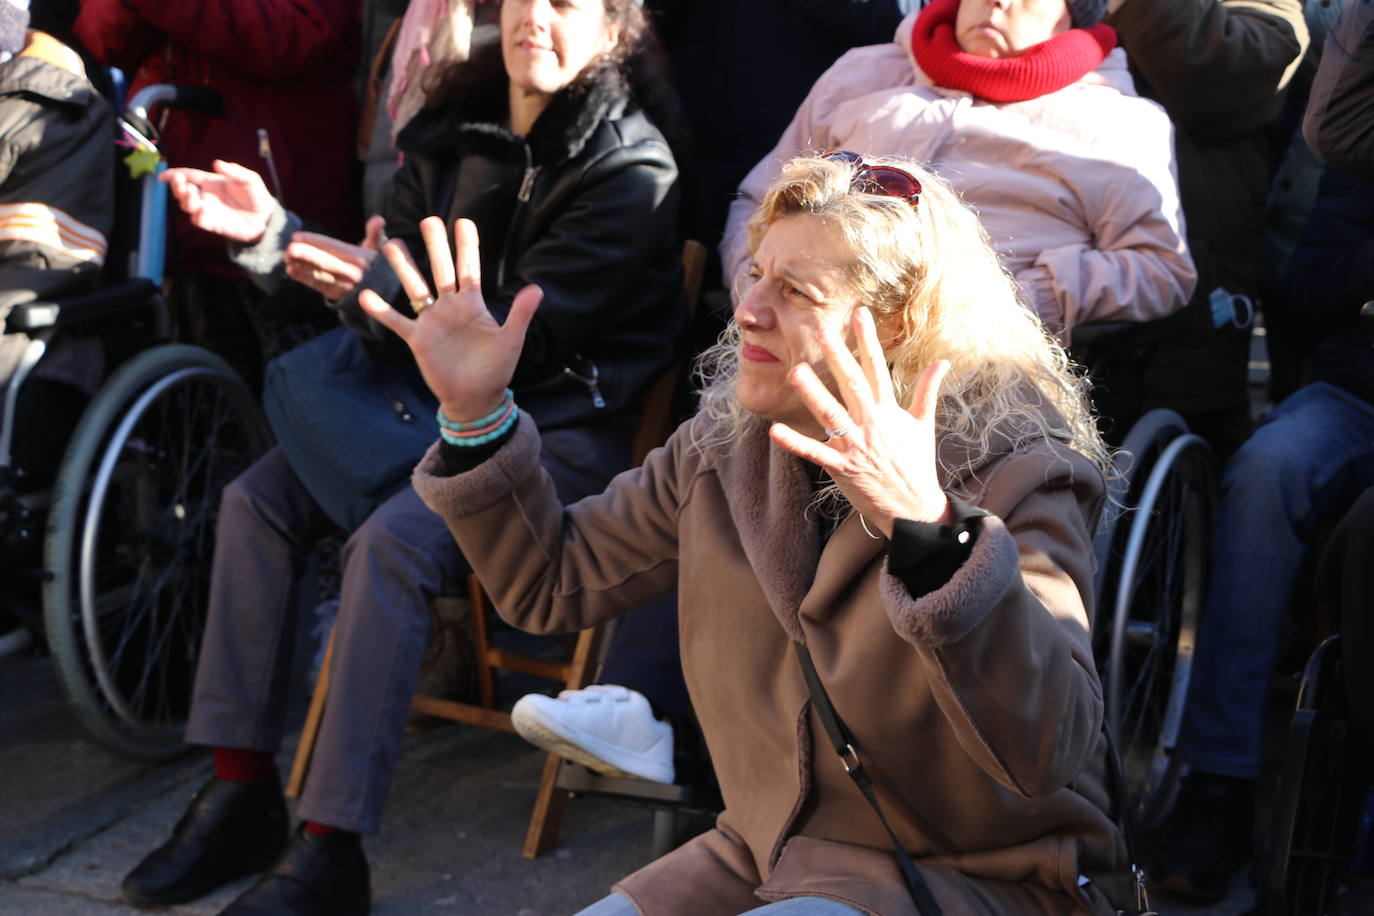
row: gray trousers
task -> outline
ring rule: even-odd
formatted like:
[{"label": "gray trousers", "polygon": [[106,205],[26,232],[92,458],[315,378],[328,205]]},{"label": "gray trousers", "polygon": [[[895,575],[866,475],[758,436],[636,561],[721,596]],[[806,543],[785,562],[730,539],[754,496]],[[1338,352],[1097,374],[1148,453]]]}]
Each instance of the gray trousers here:
[{"label": "gray trousers", "polygon": [[[441,518],[426,507],[409,485],[379,506],[346,542],[332,658],[330,689],[308,776],[297,810],[300,817],[345,830],[375,834],[395,767],[429,626],[429,606],[445,584],[458,581],[470,571]],[[208,613],[188,723],[187,741],[201,745],[276,751],[282,738],[297,624],[297,584],[312,544],[331,529],[329,522],[290,467],[280,449],[275,447],[225,488],[218,518]],[[565,503],[600,490],[628,462],[630,434],[617,429],[559,430],[544,434],[542,460]]]}]

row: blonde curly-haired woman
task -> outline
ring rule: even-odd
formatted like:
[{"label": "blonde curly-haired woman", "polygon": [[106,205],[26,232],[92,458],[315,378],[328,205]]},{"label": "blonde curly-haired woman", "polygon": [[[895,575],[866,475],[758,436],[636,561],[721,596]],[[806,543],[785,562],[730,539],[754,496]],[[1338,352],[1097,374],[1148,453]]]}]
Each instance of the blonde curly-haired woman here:
[{"label": "blonde curly-haired woman", "polygon": [[[410,344],[451,427],[416,469],[415,488],[447,522],[509,622],[534,631],[573,630],[612,618],[676,588],[680,597],[681,660],[726,804],[715,828],[625,879],[586,914],[870,913],[1106,914],[1125,903],[1126,850],[1111,812],[1101,690],[1091,657],[1091,528],[1102,497],[1105,453],[1065,353],[1022,302],[973,215],[941,181],[911,165],[839,154],[787,163],[750,224],[750,280],[726,337],[709,359],[711,381],[701,410],[640,468],[618,476],[603,493],[563,507],[537,463],[537,430],[524,415],[494,439],[474,424],[518,410],[505,390],[538,290],[524,291],[503,328],[482,304],[475,229],[460,226],[456,270],[444,234],[432,225],[426,236],[440,299],[415,321],[368,295],[363,305]],[[816,701],[824,689],[847,727],[837,760]],[[395,244],[388,251],[412,297],[431,292]],[[847,774],[861,763],[896,842]]]}]

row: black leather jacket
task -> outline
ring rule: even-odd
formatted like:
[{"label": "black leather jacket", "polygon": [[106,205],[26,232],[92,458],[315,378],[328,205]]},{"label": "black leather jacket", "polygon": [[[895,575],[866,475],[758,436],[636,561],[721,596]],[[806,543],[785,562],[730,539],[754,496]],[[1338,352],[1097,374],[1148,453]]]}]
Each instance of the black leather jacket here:
[{"label": "black leather jacket", "polygon": [[[504,82],[466,112],[425,108],[397,139],[406,161],[394,181],[387,214],[387,235],[404,240],[428,276],[418,222],[432,213],[443,216],[450,229],[459,217],[473,218],[480,232],[483,288],[488,308],[502,322],[517,291],[534,282],[544,291],[512,382],[518,404],[544,429],[610,420],[635,423],[641,395],[677,356],[686,329],[676,231],[678,204],[677,169],[669,146],[647,116],[630,106],[624,86],[612,77],[557,94],[524,139],[504,128],[507,92]],[[380,358],[394,360],[405,347],[360,311],[355,294],[339,303],[346,323],[378,340],[390,338]],[[408,314],[409,306],[389,263],[378,257],[358,288],[372,288]]]}]

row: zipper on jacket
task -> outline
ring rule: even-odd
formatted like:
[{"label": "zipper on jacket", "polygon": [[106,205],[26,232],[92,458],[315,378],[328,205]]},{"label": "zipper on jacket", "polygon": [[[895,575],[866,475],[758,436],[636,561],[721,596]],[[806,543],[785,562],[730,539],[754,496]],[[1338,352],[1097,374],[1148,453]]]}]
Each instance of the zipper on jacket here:
[{"label": "zipper on jacket", "polygon": [[[498,266],[497,288],[505,286],[506,267],[512,243],[517,233],[526,205],[530,202],[540,169],[533,164],[531,150],[527,142],[523,144],[525,166],[516,197],[516,208],[510,221]],[[599,368],[592,360],[584,360],[591,370],[587,376],[565,366],[561,374],[582,383],[587,388],[594,407],[598,409],[605,409],[607,404],[599,388]],[[580,354],[575,354],[575,360],[582,361]]]},{"label": "zipper on jacket", "polygon": [[[574,371],[571,367],[565,367],[562,372],[567,376],[580,382],[586,386],[588,390],[595,408],[603,410],[606,406],[606,402],[599,388],[599,368],[595,362],[590,360],[584,360],[590,368],[590,375],[584,375]],[[581,354],[575,354],[575,359],[582,360]]]},{"label": "zipper on jacket", "polygon": [[530,199],[535,178],[538,170],[533,167],[527,167],[524,173],[520,187],[517,196],[517,200],[522,203],[527,203]]},{"label": "zipper on jacket", "polygon": [[497,287],[503,287],[505,283],[506,269],[514,239],[526,206],[532,197],[533,188],[540,169],[533,165],[531,149],[527,143],[522,143],[525,165],[516,197],[516,206],[509,223],[497,269]]}]

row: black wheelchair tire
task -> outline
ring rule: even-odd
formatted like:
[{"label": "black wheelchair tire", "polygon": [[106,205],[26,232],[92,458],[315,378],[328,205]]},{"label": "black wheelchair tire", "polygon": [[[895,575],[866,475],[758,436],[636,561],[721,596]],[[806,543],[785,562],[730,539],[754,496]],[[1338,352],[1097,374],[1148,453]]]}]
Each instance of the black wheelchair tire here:
[{"label": "black wheelchair tire", "polygon": [[[1094,539],[1095,580],[1094,587],[1099,612],[1110,604],[1109,579],[1118,571],[1124,530],[1120,523],[1123,515],[1128,515],[1137,502],[1150,468],[1170,441],[1189,432],[1187,422],[1173,410],[1159,408],[1147,412],[1133,425],[1119,449],[1113,452],[1107,487],[1107,495]],[[1096,623],[1104,630],[1106,621],[1100,616]]]},{"label": "black wheelchair tire", "polygon": [[[149,761],[166,760],[182,752],[185,713],[204,623],[205,595],[199,586],[207,582],[219,495],[225,485],[270,446],[271,434],[257,401],[238,375],[220,357],[200,347],[168,343],[131,358],[106,380],[83,415],[66,450],[55,486],[45,542],[44,618],[47,637],[62,687],[77,720],[99,742],[122,756]],[[167,596],[174,584],[183,587],[178,597]],[[128,677],[141,658],[142,674]]]}]

